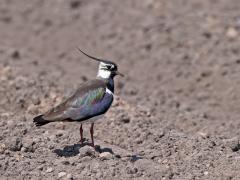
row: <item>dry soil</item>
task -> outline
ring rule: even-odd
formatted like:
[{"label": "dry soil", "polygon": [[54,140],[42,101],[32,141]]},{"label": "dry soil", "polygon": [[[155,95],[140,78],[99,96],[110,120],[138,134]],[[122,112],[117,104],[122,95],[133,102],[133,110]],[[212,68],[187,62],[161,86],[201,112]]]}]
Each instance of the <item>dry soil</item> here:
[{"label": "dry soil", "polygon": [[[238,0],[113,0],[57,0],[53,1],[41,0],[0,0],[0,7],[0,179],[151,179],[227,179],[240,179],[240,146],[239,141],[240,113],[240,4]],[[76,50],[77,46],[92,55],[112,60],[119,64],[119,70],[125,74],[124,78],[116,77],[116,98],[113,106],[103,119],[98,122],[95,127],[96,150],[89,146],[89,125],[84,125],[85,145],[79,145],[79,123],[57,123],[38,128],[32,123],[32,118],[57,104],[76,89],[82,82],[95,77],[98,64],[90,60]]]}]

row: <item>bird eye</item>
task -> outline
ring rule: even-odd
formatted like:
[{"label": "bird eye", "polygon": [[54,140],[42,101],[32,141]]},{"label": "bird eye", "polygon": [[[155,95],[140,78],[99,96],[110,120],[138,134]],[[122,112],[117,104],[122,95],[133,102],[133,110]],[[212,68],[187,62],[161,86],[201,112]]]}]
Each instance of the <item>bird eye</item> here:
[{"label": "bird eye", "polygon": [[106,67],[109,71],[110,69],[111,71],[112,67],[111,65],[107,65]]}]

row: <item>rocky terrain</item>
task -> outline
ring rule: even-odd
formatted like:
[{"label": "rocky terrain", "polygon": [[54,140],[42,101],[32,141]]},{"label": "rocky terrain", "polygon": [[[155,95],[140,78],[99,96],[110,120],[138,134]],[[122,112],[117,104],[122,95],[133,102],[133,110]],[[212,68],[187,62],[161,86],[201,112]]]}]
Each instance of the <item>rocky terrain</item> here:
[{"label": "rocky terrain", "polygon": [[[131,0],[126,1],[88,0],[59,0],[55,1],[37,0],[1,0],[0,5],[0,166],[0,179],[144,179],[190,179],[240,179],[240,145],[239,141],[240,115],[240,3],[236,0],[190,0],[147,0],[143,1]],[[33,117],[46,111],[71,94],[81,83],[95,77],[98,65],[77,51],[77,46],[93,56],[109,59],[119,64],[119,70],[125,74],[124,78],[116,77],[116,94],[113,106],[103,119],[95,125],[95,133],[96,145],[95,149],[89,146],[89,124],[84,125],[85,145],[79,144],[79,123],[54,123],[38,128],[32,122]]]}]

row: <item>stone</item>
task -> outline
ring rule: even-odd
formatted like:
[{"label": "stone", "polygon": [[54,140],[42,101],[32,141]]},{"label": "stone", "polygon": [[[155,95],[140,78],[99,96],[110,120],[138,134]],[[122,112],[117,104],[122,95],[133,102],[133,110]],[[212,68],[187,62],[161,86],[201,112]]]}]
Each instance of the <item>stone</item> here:
[{"label": "stone", "polygon": [[49,173],[53,172],[53,168],[52,167],[48,167],[46,171],[48,173]]},{"label": "stone", "polygon": [[151,165],[153,165],[152,162],[146,159],[140,159],[136,161],[135,164],[136,168],[140,170],[148,170],[152,169],[153,166]]},{"label": "stone", "polygon": [[90,146],[85,146],[81,148],[80,148],[79,152],[80,150],[79,156],[83,157],[88,156],[95,157],[96,156],[96,152],[94,148]]},{"label": "stone", "polygon": [[226,35],[228,38],[233,39],[237,37],[238,35],[238,31],[233,27],[229,27],[227,30]]},{"label": "stone", "polygon": [[82,2],[78,0],[72,0],[70,3],[71,10],[72,9],[76,9],[81,6],[81,4]]},{"label": "stone", "polygon": [[108,160],[113,158],[113,155],[111,153],[107,152],[104,152],[99,155],[101,160]]},{"label": "stone", "polygon": [[59,172],[58,175],[59,178],[61,178],[65,176],[66,176],[67,173],[65,172]]},{"label": "stone", "polygon": [[30,104],[27,108],[27,112],[34,114],[38,113],[38,107],[36,105],[32,104]]},{"label": "stone", "polygon": [[20,59],[20,52],[18,50],[14,50],[11,54],[11,57],[14,59]]},{"label": "stone", "polygon": [[135,174],[139,171],[138,170],[137,168],[127,167],[126,170],[127,174]]},{"label": "stone", "polygon": [[72,180],[73,178],[72,174],[67,174],[66,179],[68,180]]},{"label": "stone", "polygon": [[234,137],[230,139],[225,139],[224,142],[225,146],[229,147],[232,151],[232,152],[236,152],[240,150],[240,146],[239,139],[238,137]]},{"label": "stone", "polygon": [[11,140],[10,141],[8,145],[9,150],[14,151],[20,151],[22,147],[22,140],[19,138],[14,138]]},{"label": "stone", "polygon": [[45,165],[40,165],[35,169],[37,169],[41,171],[42,171]]},{"label": "stone", "polygon": [[63,130],[57,130],[56,135],[56,137],[60,137],[63,136],[64,132]]},{"label": "stone", "polygon": [[24,150],[22,151],[27,152],[34,152],[35,150],[34,146],[35,142],[31,139],[29,138],[25,138],[27,139],[23,139],[23,144]]},{"label": "stone", "polygon": [[128,116],[129,115],[123,114],[121,118],[121,121],[124,123],[129,123],[130,121],[130,117]]},{"label": "stone", "polygon": [[22,147],[21,150],[21,152],[27,152],[27,149],[24,147]]},{"label": "stone", "polygon": [[6,149],[6,145],[4,144],[0,144],[0,154],[3,154]]}]

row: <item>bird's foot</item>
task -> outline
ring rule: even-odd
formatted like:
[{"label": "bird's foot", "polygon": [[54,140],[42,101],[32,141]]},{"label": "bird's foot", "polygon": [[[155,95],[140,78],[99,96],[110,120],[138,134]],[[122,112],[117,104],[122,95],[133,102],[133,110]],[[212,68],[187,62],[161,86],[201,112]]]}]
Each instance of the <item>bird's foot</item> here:
[{"label": "bird's foot", "polygon": [[83,145],[85,140],[84,138],[82,139],[79,140],[79,141],[81,145]]}]

